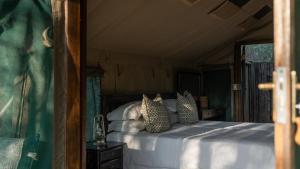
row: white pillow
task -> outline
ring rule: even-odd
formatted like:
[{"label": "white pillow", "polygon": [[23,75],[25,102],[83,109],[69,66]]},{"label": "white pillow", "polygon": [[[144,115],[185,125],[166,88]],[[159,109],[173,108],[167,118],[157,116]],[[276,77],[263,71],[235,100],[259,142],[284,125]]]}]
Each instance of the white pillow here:
[{"label": "white pillow", "polygon": [[177,100],[175,99],[167,99],[163,101],[164,104],[169,111],[173,112],[177,112],[176,104]]},{"label": "white pillow", "polygon": [[172,113],[169,114],[170,119],[170,123],[173,124],[174,124],[179,122],[178,117],[179,119],[178,114]]},{"label": "white pillow", "polygon": [[144,121],[140,120],[128,120],[126,121],[113,121],[109,124],[108,128],[108,132],[114,131],[123,132],[137,133],[138,132],[145,129],[145,126]]},{"label": "white pillow", "polygon": [[141,116],[141,111],[140,113],[141,105],[141,101],[135,101],[123,105],[112,111],[113,112],[108,113],[107,117],[108,121],[121,120],[138,120]]}]

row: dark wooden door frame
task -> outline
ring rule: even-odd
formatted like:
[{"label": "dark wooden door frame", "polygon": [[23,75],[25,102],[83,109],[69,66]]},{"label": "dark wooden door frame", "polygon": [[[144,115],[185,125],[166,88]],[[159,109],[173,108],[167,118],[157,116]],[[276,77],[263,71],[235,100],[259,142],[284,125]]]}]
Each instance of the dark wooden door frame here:
[{"label": "dark wooden door frame", "polygon": [[54,30],[54,142],[53,165],[54,169],[85,169],[85,96],[85,81],[86,43],[85,37],[86,29],[86,24],[82,24],[86,21],[86,1],[82,0],[52,0],[52,7]]}]

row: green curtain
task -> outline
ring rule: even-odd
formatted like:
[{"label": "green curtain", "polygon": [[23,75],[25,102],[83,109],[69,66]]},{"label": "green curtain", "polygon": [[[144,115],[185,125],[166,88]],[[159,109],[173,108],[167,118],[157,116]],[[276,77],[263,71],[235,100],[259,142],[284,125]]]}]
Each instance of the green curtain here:
[{"label": "green curtain", "polygon": [[91,75],[87,77],[87,141],[93,141],[93,120],[96,114],[100,114],[101,108],[101,79],[100,75]]},{"label": "green curtain", "polygon": [[[24,138],[23,153],[18,168],[28,168],[25,164],[28,157],[24,152],[30,150],[37,148],[38,154],[38,160],[31,164],[32,168],[43,169],[51,168],[52,154],[52,145],[53,99],[53,50],[45,47],[42,42],[42,34],[47,27],[52,28],[51,0],[0,0],[0,137],[7,138]],[[18,128],[18,121],[22,122]],[[0,145],[0,150],[5,148]],[[36,141],[38,136],[39,142]]]}]

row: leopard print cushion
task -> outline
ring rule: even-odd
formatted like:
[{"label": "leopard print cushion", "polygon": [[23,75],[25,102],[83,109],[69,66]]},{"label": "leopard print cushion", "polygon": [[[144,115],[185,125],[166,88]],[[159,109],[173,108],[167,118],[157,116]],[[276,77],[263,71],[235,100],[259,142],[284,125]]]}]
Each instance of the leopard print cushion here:
[{"label": "leopard print cushion", "polygon": [[193,97],[190,93],[186,92],[185,92],[183,97],[181,94],[177,93],[177,102],[176,107],[177,105],[177,110],[179,118],[179,122],[183,124],[191,124],[195,123],[199,121],[198,112],[196,103]]},{"label": "leopard print cushion", "polygon": [[166,108],[163,103],[162,99],[159,95],[153,100],[149,99],[146,95],[143,95],[143,99],[141,108],[141,112],[143,116],[145,123],[145,127],[148,132],[157,133],[162,132],[167,130],[171,127],[169,114]]}]

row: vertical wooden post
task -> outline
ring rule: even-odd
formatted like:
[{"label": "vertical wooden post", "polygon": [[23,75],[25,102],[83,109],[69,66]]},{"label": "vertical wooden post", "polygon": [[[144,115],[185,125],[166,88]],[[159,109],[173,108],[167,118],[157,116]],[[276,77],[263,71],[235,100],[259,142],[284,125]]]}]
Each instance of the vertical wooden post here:
[{"label": "vertical wooden post", "polygon": [[[275,70],[278,70],[278,68],[282,68],[286,69],[287,85],[287,89],[285,97],[281,96],[280,97],[287,102],[286,107],[285,113],[286,123],[275,122],[275,146],[276,168],[279,169],[294,169],[294,148],[293,131],[291,119],[291,78],[290,74],[292,67],[292,62],[294,54],[293,50],[294,46],[293,31],[294,26],[293,23],[293,0],[274,0],[274,35],[275,57]],[[280,117],[276,116],[276,120]],[[274,112],[275,114],[278,112]]]},{"label": "vertical wooden post", "polygon": [[[298,56],[298,59],[295,59],[295,70],[296,70],[297,74],[298,82],[300,78],[300,58],[299,60],[300,52],[300,21],[299,23],[300,17],[300,1],[296,1],[295,4],[294,9],[298,9],[299,10],[295,10],[295,20],[294,18],[295,24],[295,44],[295,58]],[[300,146],[298,145],[296,145],[295,150],[295,164],[296,162],[295,168],[300,168]],[[298,102],[296,103],[299,103],[299,100],[297,100]],[[299,97],[299,93],[298,91],[298,95]],[[298,114],[299,116],[299,111]],[[297,21],[299,22],[296,22]]]},{"label": "vertical wooden post", "polygon": [[[241,87],[241,43],[237,43],[235,44],[234,55],[234,84],[239,84]],[[234,117],[235,121],[239,121],[239,122],[243,121],[242,110],[241,94],[241,90],[239,89],[240,90],[235,90],[233,91],[234,103]]]},{"label": "vertical wooden post", "polygon": [[54,147],[53,168],[58,169],[77,169],[84,168],[84,157],[83,153],[84,145],[83,136],[84,122],[82,114],[85,110],[81,108],[81,103],[83,102],[85,97],[80,95],[83,93],[80,87],[82,74],[81,69],[81,65],[80,30],[80,0],[52,0],[52,4],[54,25],[54,85],[54,100],[54,112],[55,116],[54,129],[55,130]]}]

